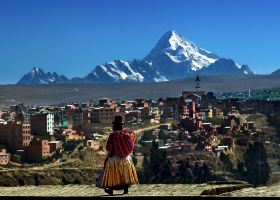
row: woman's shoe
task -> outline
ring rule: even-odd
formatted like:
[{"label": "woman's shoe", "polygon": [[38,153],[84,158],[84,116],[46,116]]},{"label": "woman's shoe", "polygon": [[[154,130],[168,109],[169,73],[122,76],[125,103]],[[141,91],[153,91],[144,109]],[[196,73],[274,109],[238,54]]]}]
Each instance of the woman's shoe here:
[{"label": "woman's shoe", "polygon": [[105,188],[105,190],[104,191],[109,194],[112,195],[113,195],[113,190],[110,188]]}]

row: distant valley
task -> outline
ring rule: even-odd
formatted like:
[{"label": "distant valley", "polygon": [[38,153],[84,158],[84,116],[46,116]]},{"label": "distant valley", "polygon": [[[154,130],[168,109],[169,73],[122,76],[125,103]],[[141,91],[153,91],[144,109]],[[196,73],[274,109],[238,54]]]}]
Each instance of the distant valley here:
[{"label": "distant valley", "polygon": [[[182,91],[190,90],[194,90],[194,77],[177,80],[164,82],[140,83],[97,84],[60,84],[31,86],[29,85],[0,85],[0,101],[1,105],[7,105],[14,104],[17,102],[23,102],[27,104],[56,104],[64,102],[77,102],[93,100],[97,100],[103,97],[110,97],[114,99],[124,99],[147,98],[172,97],[179,97]],[[258,89],[276,87],[280,87],[280,75],[240,75],[236,76],[224,75],[218,76],[200,76],[201,84],[201,90],[207,91],[220,92],[247,91],[250,89]]]}]

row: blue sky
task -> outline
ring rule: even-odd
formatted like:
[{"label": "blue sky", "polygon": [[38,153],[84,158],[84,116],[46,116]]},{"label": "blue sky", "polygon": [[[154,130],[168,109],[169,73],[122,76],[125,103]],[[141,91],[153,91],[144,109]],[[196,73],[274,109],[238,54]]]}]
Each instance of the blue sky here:
[{"label": "blue sky", "polygon": [[46,71],[55,72],[65,75],[70,78],[84,76],[93,70],[96,65],[116,59],[128,60],[145,57],[164,33],[169,30],[175,30],[184,37],[192,41],[200,47],[211,51],[222,57],[231,58],[240,64],[247,64],[255,73],[270,73],[280,67],[280,0],[274,0],[133,0],[0,0],[0,84],[15,83],[33,67],[39,67]]}]

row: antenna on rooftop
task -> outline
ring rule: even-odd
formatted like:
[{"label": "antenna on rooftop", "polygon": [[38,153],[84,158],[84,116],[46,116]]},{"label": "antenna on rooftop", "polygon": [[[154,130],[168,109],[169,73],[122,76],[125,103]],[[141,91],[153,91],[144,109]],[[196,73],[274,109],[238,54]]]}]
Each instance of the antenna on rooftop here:
[{"label": "antenna on rooftop", "polygon": [[251,99],[251,90],[249,88],[248,94],[248,98]]},{"label": "antenna on rooftop", "polygon": [[200,91],[200,80],[198,74],[195,80],[195,87],[196,91]]}]

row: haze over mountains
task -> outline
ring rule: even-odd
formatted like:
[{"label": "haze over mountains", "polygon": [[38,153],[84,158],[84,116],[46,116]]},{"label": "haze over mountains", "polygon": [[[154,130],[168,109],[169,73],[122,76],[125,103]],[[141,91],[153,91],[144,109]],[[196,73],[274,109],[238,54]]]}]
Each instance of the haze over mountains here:
[{"label": "haze over mountains", "polygon": [[197,47],[194,43],[187,40],[174,31],[167,31],[160,39],[155,46],[143,60],[135,59],[131,61],[116,60],[99,65],[97,65],[87,76],[69,79],[63,75],[59,75],[56,73],[45,73],[41,68],[34,68],[20,79],[16,84],[31,85],[80,83],[122,83],[133,82],[137,83],[152,82],[159,82],[175,80],[200,75],[244,75],[254,74],[247,65],[240,65],[236,63],[231,59],[221,58],[217,55],[207,50]]}]

